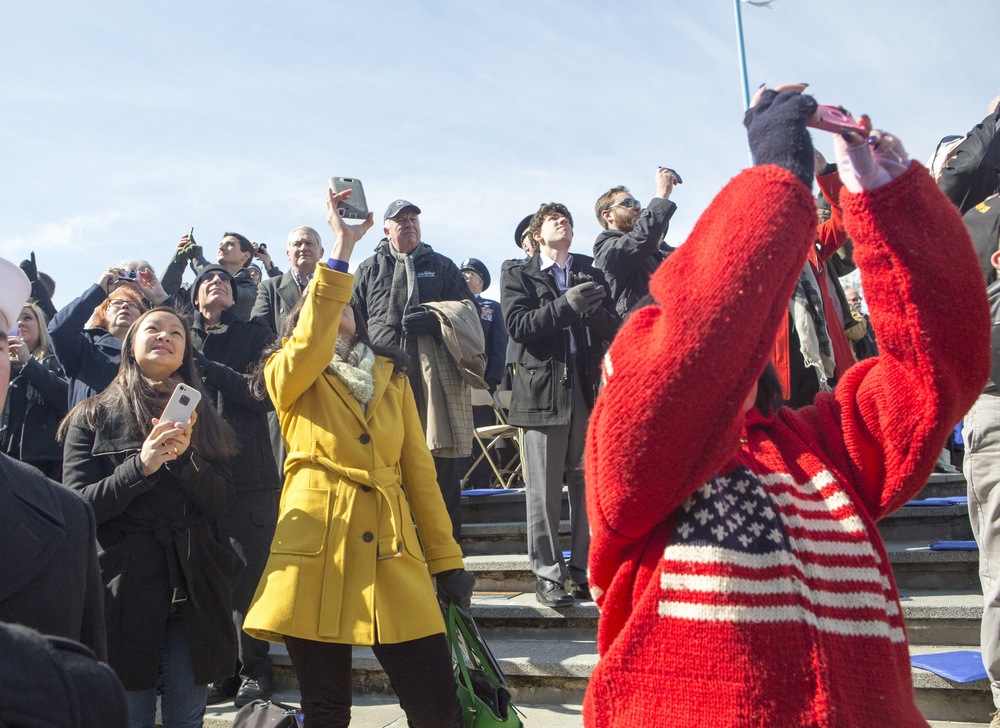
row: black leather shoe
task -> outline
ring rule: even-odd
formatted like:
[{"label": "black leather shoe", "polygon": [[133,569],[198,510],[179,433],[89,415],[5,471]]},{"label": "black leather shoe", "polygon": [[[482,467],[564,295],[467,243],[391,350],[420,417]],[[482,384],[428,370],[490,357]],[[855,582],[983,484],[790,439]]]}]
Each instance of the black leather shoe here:
[{"label": "black leather shoe", "polygon": [[272,695],[273,691],[272,678],[267,675],[262,675],[257,677],[245,678],[243,681],[236,695],[234,703],[237,708],[242,707],[256,700],[267,700]]},{"label": "black leather shoe", "polygon": [[589,584],[585,582],[582,584],[575,584],[571,587],[570,594],[575,599],[587,601],[592,601],[592,597],[589,588]]},{"label": "black leather shoe", "polygon": [[207,686],[207,696],[206,705],[212,705],[233,699],[236,696],[240,686],[240,680],[235,677],[228,677],[219,682],[211,683]]},{"label": "black leather shoe", "polygon": [[536,599],[542,605],[554,608],[562,608],[571,606],[574,602],[573,597],[568,594],[560,584],[543,578],[538,578],[536,585]]}]

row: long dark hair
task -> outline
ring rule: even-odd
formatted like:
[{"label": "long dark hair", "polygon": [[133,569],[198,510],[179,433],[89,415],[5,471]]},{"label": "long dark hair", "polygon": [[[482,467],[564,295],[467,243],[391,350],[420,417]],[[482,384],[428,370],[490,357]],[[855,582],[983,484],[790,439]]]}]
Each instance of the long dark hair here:
[{"label": "long dark hair", "polygon": [[[105,391],[80,402],[61,422],[58,432],[59,439],[64,441],[71,422],[79,422],[85,427],[95,431],[106,425],[115,414],[124,418],[128,431],[140,439],[147,437],[152,428],[151,419],[160,415],[176,384],[182,382],[199,390],[203,396],[197,408],[198,420],[192,431],[191,445],[205,460],[221,462],[233,457],[239,450],[234,430],[219,415],[211,398],[207,397],[195,364],[190,325],[186,317],[176,309],[166,306],[159,306],[143,313],[130,326],[122,343],[119,373]],[[168,313],[180,321],[186,337],[181,364],[173,374],[161,383],[152,383],[144,375],[135,357],[134,342],[141,323],[149,316],[159,312]]]},{"label": "long dark hair", "polygon": [[[307,290],[289,312],[283,326],[282,336],[263,351],[259,360],[250,373],[250,390],[259,400],[268,397],[264,372],[267,361],[283,347],[283,340],[291,338],[308,294]],[[406,376],[410,365],[409,358],[403,350],[396,347],[376,345],[371,341],[366,321],[360,314],[353,298],[347,305],[351,307],[355,315],[355,332],[350,342],[352,348],[358,343],[362,343],[370,347],[375,355],[390,359],[393,365],[393,373],[398,376]]]},{"label": "long dark hair", "polygon": [[764,416],[771,416],[779,408],[783,400],[781,383],[776,370],[769,360],[758,380],[758,387],[754,405]]}]

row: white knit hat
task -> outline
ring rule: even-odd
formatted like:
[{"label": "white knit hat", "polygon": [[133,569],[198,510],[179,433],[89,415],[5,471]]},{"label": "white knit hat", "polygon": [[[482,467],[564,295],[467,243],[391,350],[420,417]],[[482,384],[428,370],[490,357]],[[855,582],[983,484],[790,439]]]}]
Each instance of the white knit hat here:
[{"label": "white knit hat", "polygon": [[8,332],[15,326],[21,311],[30,294],[30,283],[24,272],[15,264],[0,257],[0,314],[4,318],[2,331]]}]

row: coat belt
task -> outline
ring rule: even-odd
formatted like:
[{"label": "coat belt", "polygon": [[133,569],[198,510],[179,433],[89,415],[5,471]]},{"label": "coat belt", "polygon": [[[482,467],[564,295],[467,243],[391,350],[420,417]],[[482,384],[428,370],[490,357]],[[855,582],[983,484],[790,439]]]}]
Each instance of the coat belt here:
[{"label": "coat belt", "polygon": [[308,464],[319,465],[339,475],[352,483],[373,488],[383,497],[389,507],[390,521],[392,528],[392,538],[380,539],[378,545],[378,559],[393,558],[402,555],[402,516],[399,506],[399,500],[395,492],[390,493],[391,487],[401,484],[401,477],[398,467],[386,467],[368,470],[346,467],[330,459],[315,453],[300,451],[286,454],[285,473],[290,474],[293,469]]}]

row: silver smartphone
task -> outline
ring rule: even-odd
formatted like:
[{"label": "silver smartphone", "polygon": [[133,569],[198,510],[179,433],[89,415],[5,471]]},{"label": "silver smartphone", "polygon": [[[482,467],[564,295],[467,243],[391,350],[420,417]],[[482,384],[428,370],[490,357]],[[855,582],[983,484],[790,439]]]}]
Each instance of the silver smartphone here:
[{"label": "silver smartphone", "polygon": [[178,383],[173,392],[159,419],[161,421],[170,421],[185,424],[189,423],[192,414],[201,399],[200,391],[184,383]]},{"label": "silver smartphone", "polygon": [[369,212],[362,183],[359,179],[346,177],[330,177],[330,185],[334,192],[338,193],[348,189],[352,190],[352,194],[345,200],[340,202],[338,206],[338,213],[342,218],[363,220],[367,218]]}]

